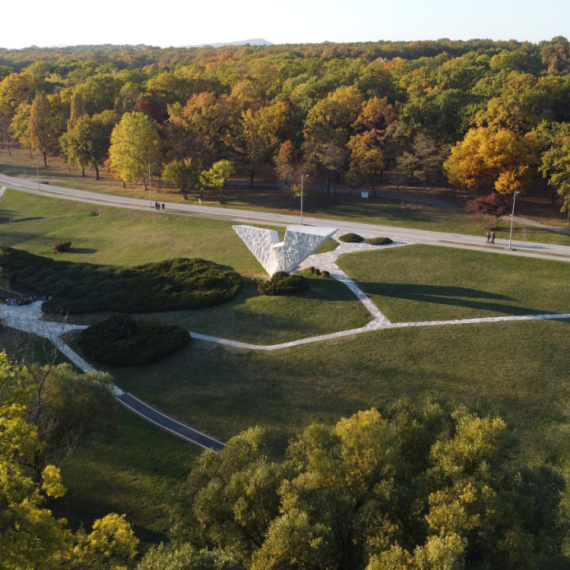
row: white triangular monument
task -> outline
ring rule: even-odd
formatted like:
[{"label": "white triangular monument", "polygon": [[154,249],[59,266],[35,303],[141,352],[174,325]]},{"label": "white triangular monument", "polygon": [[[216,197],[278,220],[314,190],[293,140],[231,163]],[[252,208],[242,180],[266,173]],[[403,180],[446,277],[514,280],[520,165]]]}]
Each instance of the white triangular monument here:
[{"label": "white triangular monument", "polygon": [[279,271],[292,272],[304,260],[337,231],[337,228],[304,226],[300,225],[291,225],[287,227],[284,240],[280,243],[277,231],[245,225],[237,225],[232,227],[270,276]]}]

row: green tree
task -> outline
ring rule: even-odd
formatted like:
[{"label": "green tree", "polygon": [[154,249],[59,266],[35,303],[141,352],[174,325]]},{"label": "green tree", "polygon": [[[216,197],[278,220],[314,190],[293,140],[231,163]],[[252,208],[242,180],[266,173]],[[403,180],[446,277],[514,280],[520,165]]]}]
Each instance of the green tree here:
[{"label": "green tree", "polygon": [[540,135],[548,149],[542,155],[539,170],[548,182],[563,197],[563,204],[562,211],[567,210],[570,212],[570,123],[555,123],[549,126],[544,124],[540,130]]},{"label": "green tree", "polygon": [[112,132],[111,139],[111,146],[109,150],[109,166],[123,182],[131,181],[144,184],[145,190],[148,178],[149,164],[160,160],[161,152],[161,142],[158,129],[153,120],[142,112],[125,113]]},{"label": "green tree", "polygon": [[36,95],[32,104],[30,112],[30,128],[29,126],[31,148],[43,153],[44,167],[47,167],[47,152],[53,149],[56,140],[54,123],[51,112],[51,105],[45,93],[41,92]]},{"label": "green tree", "polygon": [[565,530],[559,507],[565,485],[562,477],[546,467],[527,467],[517,460],[515,438],[498,415],[481,415],[433,398],[418,406],[405,398],[394,403],[382,413],[374,409],[340,420],[335,426],[311,425],[288,447],[284,462],[270,461],[264,447],[264,433],[256,427],[230,440],[220,453],[206,452],[180,488],[171,508],[175,549],[185,544],[232,557],[245,568],[264,570],[269,568],[378,570],[387,569],[520,570],[536,568],[537,563],[559,553]]},{"label": "green tree", "polygon": [[202,199],[202,189],[211,189],[216,192],[218,201],[220,204],[224,204],[224,192],[226,183],[234,170],[233,164],[227,160],[217,161],[209,170],[202,171],[199,178],[200,196],[200,202]]},{"label": "green tree", "polygon": [[76,124],[78,120],[86,114],[85,106],[84,102],[83,97],[80,92],[75,92],[72,97],[71,101],[70,110],[70,117],[67,124],[67,131],[71,130]]},{"label": "green tree", "polygon": [[70,166],[76,166],[81,168],[83,177],[85,175],[85,168],[90,165],[95,171],[97,180],[99,180],[99,166],[103,164],[109,150],[111,134],[116,120],[116,115],[111,110],[92,117],[85,115],[79,117],[72,128],[60,138],[60,146],[66,162]]},{"label": "green tree", "polygon": [[19,143],[21,147],[30,149],[30,157],[32,147],[30,137],[30,123],[31,105],[27,103],[22,103],[17,109],[11,121],[9,128],[10,133]]},{"label": "green tree", "polygon": [[162,177],[165,182],[176,185],[180,190],[184,198],[187,200],[189,187],[198,185],[202,168],[192,162],[192,159],[186,159],[182,161],[173,161],[165,165]]}]

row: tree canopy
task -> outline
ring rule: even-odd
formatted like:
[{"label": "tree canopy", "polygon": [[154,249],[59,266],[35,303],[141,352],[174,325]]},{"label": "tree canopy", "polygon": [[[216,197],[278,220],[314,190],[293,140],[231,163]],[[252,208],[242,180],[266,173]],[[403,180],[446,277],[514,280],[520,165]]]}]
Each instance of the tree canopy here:
[{"label": "tree canopy", "polygon": [[229,441],[221,453],[205,452],[179,490],[171,506],[173,545],[151,551],[139,568],[173,567],[174,560],[187,560],[183,568],[240,568],[258,570],[273,568],[374,570],[379,569],[529,569],[560,552],[564,523],[559,512],[564,485],[562,477],[547,467],[529,467],[518,462],[516,442],[505,421],[497,415],[479,413],[432,398],[417,406],[404,398],[387,407],[382,413],[375,409],[360,412],[331,426],[314,424],[306,428],[288,447],[283,461],[269,459],[264,446],[264,431],[254,427]]}]

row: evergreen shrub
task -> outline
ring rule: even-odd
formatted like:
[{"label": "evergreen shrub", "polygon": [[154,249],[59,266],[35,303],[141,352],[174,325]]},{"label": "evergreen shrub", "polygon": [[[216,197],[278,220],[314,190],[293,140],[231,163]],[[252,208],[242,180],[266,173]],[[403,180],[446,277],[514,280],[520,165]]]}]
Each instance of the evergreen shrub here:
[{"label": "evergreen shrub", "polygon": [[190,334],[186,330],[179,326],[139,320],[126,315],[116,315],[95,324],[82,331],[79,343],[86,355],[103,364],[115,366],[139,366],[153,363],[181,349],[190,341]]},{"label": "evergreen shrub", "polygon": [[338,238],[340,241],[348,243],[359,243],[365,240],[364,239],[363,237],[357,234],[353,233],[346,233],[348,234],[344,234]]},{"label": "evergreen shrub", "polygon": [[258,284],[258,294],[272,296],[302,292],[308,289],[310,285],[309,281],[304,276],[297,274],[291,275],[285,272],[277,272],[272,277],[270,281],[263,281]]}]

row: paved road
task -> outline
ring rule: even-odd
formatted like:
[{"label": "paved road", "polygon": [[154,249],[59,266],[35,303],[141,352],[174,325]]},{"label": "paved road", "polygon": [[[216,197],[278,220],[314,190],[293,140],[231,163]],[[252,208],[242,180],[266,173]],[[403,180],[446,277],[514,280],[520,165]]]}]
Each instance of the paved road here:
[{"label": "paved road", "polygon": [[[320,219],[304,216],[304,223],[309,225],[338,227],[342,232],[355,231],[365,236],[388,235],[393,239],[409,242],[424,243],[438,245],[453,245],[471,248],[484,246],[484,237],[430,231],[361,223],[349,220],[334,220]],[[148,200],[144,200],[76,190],[31,182],[27,180],[0,175],[0,184],[26,192],[93,204],[153,211]],[[194,215],[226,219],[230,221],[285,225],[299,223],[299,216],[269,213],[245,210],[177,203],[166,203],[167,213]],[[514,253],[543,257],[554,256],[563,256],[570,257],[570,246],[553,245],[521,241],[513,241]],[[507,250],[509,240],[497,240],[494,252],[513,253]]]}]

